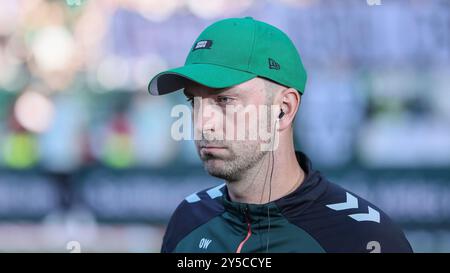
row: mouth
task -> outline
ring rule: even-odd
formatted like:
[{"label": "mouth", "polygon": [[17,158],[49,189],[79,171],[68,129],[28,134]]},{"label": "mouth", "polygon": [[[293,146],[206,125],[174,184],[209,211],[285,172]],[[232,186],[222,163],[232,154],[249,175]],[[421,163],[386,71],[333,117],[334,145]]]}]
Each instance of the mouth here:
[{"label": "mouth", "polygon": [[209,145],[203,145],[205,146],[200,146],[200,151],[206,153],[212,153],[221,151],[226,149],[227,148],[223,146]]}]

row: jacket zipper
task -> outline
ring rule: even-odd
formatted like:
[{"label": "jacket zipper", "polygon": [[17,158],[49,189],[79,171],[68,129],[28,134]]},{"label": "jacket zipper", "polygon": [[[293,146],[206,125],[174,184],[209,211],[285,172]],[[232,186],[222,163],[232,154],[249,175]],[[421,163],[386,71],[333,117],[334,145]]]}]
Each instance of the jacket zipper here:
[{"label": "jacket zipper", "polygon": [[248,215],[248,211],[246,207],[244,213],[245,213],[245,217],[247,225],[247,234],[245,238],[240,243],[237,248],[236,253],[241,253],[242,248],[244,245],[248,240],[252,234],[250,220]]}]

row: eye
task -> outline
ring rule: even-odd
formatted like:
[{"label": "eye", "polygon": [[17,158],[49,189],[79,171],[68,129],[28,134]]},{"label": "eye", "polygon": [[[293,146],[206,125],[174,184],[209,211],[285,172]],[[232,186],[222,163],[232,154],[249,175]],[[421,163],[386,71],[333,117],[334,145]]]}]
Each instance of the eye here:
[{"label": "eye", "polygon": [[230,97],[218,97],[217,100],[218,103],[221,104],[228,104],[234,101],[234,99]]}]

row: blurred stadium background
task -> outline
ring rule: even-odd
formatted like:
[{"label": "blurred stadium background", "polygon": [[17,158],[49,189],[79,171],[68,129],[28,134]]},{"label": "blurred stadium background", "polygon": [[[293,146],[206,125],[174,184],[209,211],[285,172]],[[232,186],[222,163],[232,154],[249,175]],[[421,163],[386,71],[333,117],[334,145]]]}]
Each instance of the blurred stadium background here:
[{"label": "blurred stadium background", "polygon": [[181,65],[194,40],[204,27],[220,18],[250,16],[270,23],[287,32],[299,49],[310,77],[295,128],[297,147],[309,154],[315,166],[335,181],[359,193],[389,213],[404,229],[416,252],[450,252],[450,2],[446,0],[425,1],[401,0],[368,1],[364,0],[237,0],[3,0],[0,10],[0,251],[26,251],[67,252],[68,241],[79,241],[82,252],[158,252],[167,219],[178,203],[188,194],[220,182],[204,174],[191,141],[175,141],[170,138],[171,108],[175,103],[186,103],[180,94],[152,98],[146,93],[146,86],[151,76],[164,69]]}]

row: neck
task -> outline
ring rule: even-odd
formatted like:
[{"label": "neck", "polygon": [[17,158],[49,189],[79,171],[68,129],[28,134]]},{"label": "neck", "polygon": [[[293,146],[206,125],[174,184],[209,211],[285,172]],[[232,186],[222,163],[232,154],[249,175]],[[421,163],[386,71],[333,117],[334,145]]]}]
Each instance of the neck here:
[{"label": "neck", "polygon": [[[232,201],[243,203],[260,204],[264,204],[283,197],[296,189],[304,180],[305,174],[299,165],[296,158],[294,146],[291,140],[288,145],[281,145],[286,142],[281,139],[279,147],[273,153],[273,159],[272,156],[272,152],[268,152],[263,158],[260,163],[256,165],[241,176],[241,179],[227,182],[228,193]],[[273,174],[272,171],[272,161],[273,160]]]}]

